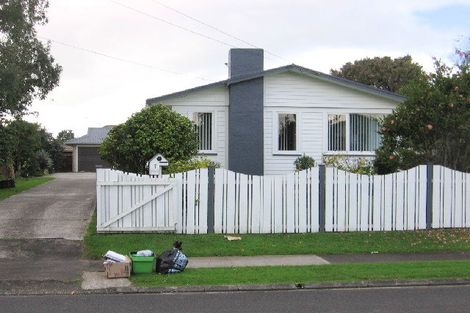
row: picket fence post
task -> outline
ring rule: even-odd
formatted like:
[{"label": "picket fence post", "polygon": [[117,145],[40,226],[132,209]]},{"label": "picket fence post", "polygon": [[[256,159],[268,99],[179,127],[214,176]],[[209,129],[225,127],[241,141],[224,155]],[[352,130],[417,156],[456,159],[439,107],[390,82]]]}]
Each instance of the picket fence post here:
[{"label": "picket fence post", "polygon": [[214,233],[215,214],[214,210],[215,194],[215,167],[211,166],[208,169],[208,195],[207,202],[208,200],[207,207],[207,233]]},{"label": "picket fence post", "polygon": [[433,207],[433,183],[434,165],[431,163],[427,163],[426,166],[426,229],[432,229]]},{"label": "picket fence post", "polygon": [[325,232],[325,207],[326,209],[325,201],[326,197],[325,178],[326,170],[324,164],[320,164],[322,165],[319,165],[319,172],[318,170],[319,176],[319,213],[318,211],[319,217],[319,232]]}]

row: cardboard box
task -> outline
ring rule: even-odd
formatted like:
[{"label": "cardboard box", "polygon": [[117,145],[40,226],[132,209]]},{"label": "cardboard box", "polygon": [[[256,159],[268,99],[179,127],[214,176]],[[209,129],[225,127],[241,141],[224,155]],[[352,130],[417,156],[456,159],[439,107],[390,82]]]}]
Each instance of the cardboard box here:
[{"label": "cardboard box", "polygon": [[106,277],[109,279],[110,278],[126,278],[130,277],[132,268],[132,263],[130,258],[126,256],[126,261],[124,262],[108,263],[104,264]]}]

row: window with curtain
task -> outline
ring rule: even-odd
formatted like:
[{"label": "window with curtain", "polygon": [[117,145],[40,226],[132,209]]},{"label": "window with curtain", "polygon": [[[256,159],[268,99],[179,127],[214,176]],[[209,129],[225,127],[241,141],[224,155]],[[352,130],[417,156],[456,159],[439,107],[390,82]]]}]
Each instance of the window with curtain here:
[{"label": "window with curtain", "polygon": [[[349,114],[349,121],[347,118],[347,114],[328,114],[328,151],[375,151],[380,146],[381,140],[379,133],[378,135],[379,121],[379,116],[372,114]],[[347,138],[349,135],[349,147],[347,147]]]},{"label": "window with curtain", "polygon": [[196,131],[198,135],[199,145],[198,149],[201,151],[208,151],[212,150],[212,113],[194,113],[194,119],[196,126]]},{"label": "window with curtain", "polygon": [[296,144],[296,114],[278,114],[278,151],[294,151],[297,149]]},{"label": "window with curtain", "polygon": [[378,135],[379,125],[378,116],[370,114],[350,114],[350,151],[375,151],[380,146],[381,140],[379,133]]},{"label": "window with curtain", "polygon": [[328,151],[346,151],[346,115],[332,114],[328,114]]}]

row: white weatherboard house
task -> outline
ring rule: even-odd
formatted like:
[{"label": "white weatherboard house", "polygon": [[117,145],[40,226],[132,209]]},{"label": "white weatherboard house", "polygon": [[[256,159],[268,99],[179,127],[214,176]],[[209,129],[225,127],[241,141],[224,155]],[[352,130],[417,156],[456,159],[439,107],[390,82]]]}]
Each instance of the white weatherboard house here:
[{"label": "white weatherboard house", "polygon": [[320,164],[323,156],[330,155],[367,156],[372,157],[380,142],[378,132],[378,118],[390,113],[404,98],[399,95],[295,65],[289,65],[264,71],[263,49],[231,49],[229,53],[229,79],[146,100],[148,105],[160,103],[171,106],[173,110],[193,120],[197,126],[199,137],[199,153],[220,163],[222,167],[241,173],[259,175],[285,174],[294,170],[294,160],[303,154],[311,156]]}]

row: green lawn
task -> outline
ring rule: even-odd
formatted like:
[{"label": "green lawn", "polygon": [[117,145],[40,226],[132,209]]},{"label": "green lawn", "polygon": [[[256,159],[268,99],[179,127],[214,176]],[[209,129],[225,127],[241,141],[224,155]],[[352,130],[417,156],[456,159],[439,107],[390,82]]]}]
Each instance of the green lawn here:
[{"label": "green lawn", "polygon": [[376,252],[381,253],[409,253],[470,251],[470,229],[455,229],[420,231],[382,232],[321,233],[307,234],[283,234],[241,235],[242,241],[227,241],[221,234],[195,235],[161,234],[96,234],[96,219],[94,216],[85,237],[85,255],[92,258],[99,258],[108,250],[112,250],[126,254],[131,251],[150,249],[158,254],[171,247],[173,242],[178,239],[182,241],[185,254],[189,256],[241,256],[264,255],[311,254],[343,254]]},{"label": "green lawn", "polygon": [[141,287],[217,285],[258,284],[300,284],[334,282],[378,281],[383,280],[413,280],[436,279],[470,278],[470,261],[429,261],[423,262],[384,263],[364,264],[343,264],[312,266],[267,267],[188,269],[183,273],[168,275],[146,274],[133,275],[131,279],[134,285]]},{"label": "green lawn", "polygon": [[45,176],[41,177],[25,178],[16,178],[16,187],[14,188],[0,189],[0,200],[6,199],[7,198],[11,196],[45,183],[49,181],[54,179],[53,177]]}]

